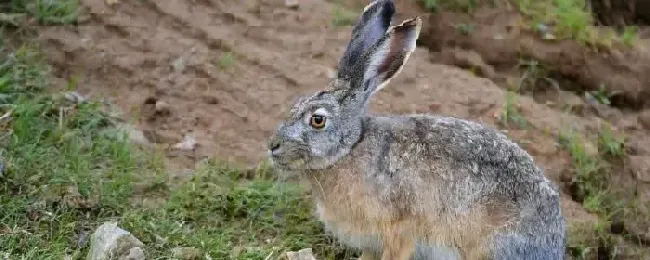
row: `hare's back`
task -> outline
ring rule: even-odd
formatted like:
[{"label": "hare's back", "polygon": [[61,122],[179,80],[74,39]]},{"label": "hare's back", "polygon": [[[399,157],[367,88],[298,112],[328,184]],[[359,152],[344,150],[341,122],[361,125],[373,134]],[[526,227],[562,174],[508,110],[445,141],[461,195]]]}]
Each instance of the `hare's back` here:
[{"label": "hare's back", "polygon": [[449,239],[454,240],[459,233],[461,237],[478,239],[495,231],[490,228],[504,227],[519,232],[540,232],[544,229],[561,230],[561,221],[549,221],[549,219],[561,219],[558,190],[545,176],[529,154],[501,132],[488,126],[466,120],[450,117],[419,115],[393,117],[368,117],[364,119],[363,138],[351,154],[352,165],[364,173],[363,183],[367,192],[374,193],[380,205],[385,205],[392,211],[400,212],[399,216],[416,214],[421,217],[428,226],[437,236],[434,240],[444,241]]},{"label": "hare's back", "polygon": [[[497,129],[478,123],[452,117],[424,115],[413,115],[394,117],[366,117],[364,138],[371,139],[367,143],[371,144],[367,151],[374,154],[374,158],[390,158],[386,164],[407,174],[414,174],[413,178],[418,179],[438,178],[444,181],[460,180],[487,186],[482,188],[485,192],[492,191],[497,192],[503,186],[505,195],[512,197],[516,191],[510,190],[519,186],[521,192],[528,193],[532,187],[523,187],[527,185],[539,186],[540,182],[550,185],[540,168],[536,166],[531,156],[522,148]],[[546,192],[555,193],[550,186]]]}]

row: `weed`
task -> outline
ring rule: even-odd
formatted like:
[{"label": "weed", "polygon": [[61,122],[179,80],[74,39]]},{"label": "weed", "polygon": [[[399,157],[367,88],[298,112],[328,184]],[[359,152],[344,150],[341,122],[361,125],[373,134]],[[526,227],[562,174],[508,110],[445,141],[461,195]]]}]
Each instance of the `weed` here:
[{"label": "weed", "polygon": [[621,157],[625,156],[625,151],[624,147],[625,139],[623,136],[616,136],[612,129],[611,124],[606,123],[600,127],[599,135],[599,147],[603,150],[605,154],[615,157]]},{"label": "weed", "polygon": [[444,9],[449,10],[465,12],[472,12],[476,7],[479,1],[475,0],[421,0],[425,7],[426,8],[432,11],[440,11]]},{"label": "weed", "polygon": [[534,91],[541,84],[545,84],[554,88],[558,90],[560,89],[559,83],[554,79],[549,76],[550,70],[536,60],[532,60],[520,59],[518,66],[522,72],[521,72],[517,88],[516,89],[521,92]]},{"label": "weed", "polygon": [[168,256],[171,248],[178,246],[192,246],[200,249],[212,258],[219,259],[262,259],[271,254],[287,250],[296,250],[307,247],[313,247],[319,259],[334,259],[337,254],[352,254],[340,246],[335,245],[325,233],[321,225],[312,219],[310,199],[294,185],[279,183],[266,179],[257,179],[250,181],[242,181],[237,179],[240,174],[238,170],[226,167],[212,160],[204,163],[190,181],[172,193],[167,203],[159,210],[144,210],[133,213],[123,218],[124,225],[142,239],[145,244],[152,245],[150,253],[158,257]]},{"label": "weed", "polygon": [[472,24],[463,24],[465,23],[461,24],[455,25],[455,29],[460,33],[464,35],[470,35],[475,30],[475,26]]},{"label": "weed", "polygon": [[234,63],[234,56],[232,52],[224,52],[220,57],[218,63],[219,61],[219,66],[221,69],[225,69],[232,66]]},{"label": "weed", "polygon": [[133,173],[137,168],[138,156],[130,147],[125,134],[110,130],[110,122],[98,103],[69,104],[63,97],[45,93],[49,70],[38,53],[28,46],[11,53],[5,51],[0,54],[0,92],[2,113],[8,116],[0,128],[0,152],[4,169],[0,191],[0,243],[1,253],[14,258],[21,256],[30,259],[37,256],[41,259],[62,259],[67,254],[81,253],[81,249],[71,246],[70,241],[92,221],[117,215],[125,210],[132,192],[130,183],[140,179]]},{"label": "weed", "polygon": [[574,195],[582,198],[577,200],[582,202],[585,208],[593,212],[603,212],[606,208],[603,206],[611,204],[608,200],[612,198],[608,192],[608,178],[604,171],[609,165],[592,152],[587,152],[585,139],[574,133],[569,132],[567,133],[561,133],[559,137],[561,143],[569,152],[573,160],[574,170],[575,171],[573,179]]},{"label": "weed", "polygon": [[604,84],[600,84],[599,88],[598,90],[585,92],[585,94],[586,98],[594,100],[599,103],[602,104],[609,105],[611,104],[610,99],[610,98],[613,94],[608,92]]},{"label": "weed", "polygon": [[610,221],[602,219],[594,222],[587,221],[585,222],[577,222],[568,228],[568,241],[567,250],[569,254],[573,256],[573,259],[595,259],[599,257],[606,257],[609,259],[616,259],[620,249],[613,240],[613,236],[609,231]]},{"label": "weed", "polygon": [[549,30],[553,30],[553,34],[563,38],[572,38],[584,42],[588,41],[592,33],[589,28],[593,21],[591,14],[585,9],[585,0],[555,0],[547,1],[525,0],[518,0],[517,2],[520,10],[527,18],[531,24],[531,28],[535,28],[541,24],[546,26]]},{"label": "weed", "polygon": [[621,36],[621,41],[626,45],[631,46],[637,39],[638,41],[638,34],[639,28],[636,26],[626,26],[623,31],[622,35]]},{"label": "weed", "polygon": [[522,128],[526,126],[526,122],[525,118],[521,115],[518,104],[517,99],[518,94],[513,91],[506,91],[506,97],[502,112],[500,119],[502,124],[507,127],[510,127],[514,122],[518,127]]},{"label": "weed", "polygon": [[349,26],[354,24],[358,18],[358,14],[349,10],[345,8],[340,5],[335,5],[332,12],[333,17],[332,24],[337,27],[342,26]]},{"label": "weed", "polygon": [[[60,95],[50,95],[46,90],[49,70],[37,52],[30,48],[23,48],[11,53],[3,52],[0,57],[0,114],[9,114],[0,121],[0,183],[0,255],[13,259],[84,259],[89,246],[83,239],[106,220],[118,219],[121,227],[130,231],[146,244],[147,255],[153,259],[170,258],[172,254],[171,249],[178,246],[194,246],[213,259],[264,259],[271,254],[278,254],[284,251],[312,247],[320,259],[336,259],[357,254],[340,246],[326,234],[321,224],[313,219],[311,202],[306,194],[293,183],[277,183],[271,180],[263,164],[257,171],[255,180],[242,182],[240,171],[210,161],[204,164],[191,179],[172,190],[167,183],[167,176],[160,157],[143,153],[131,146],[125,133],[114,128],[98,102],[71,103]],[[150,196],[163,200],[151,206],[144,202],[137,204],[137,198]]]},{"label": "weed", "polygon": [[8,3],[0,4],[0,9],[2,12],[15,13],[25,13],[39,21],[40,24],[45,25],[52,25],[71,24],[77,22],[79,4],[79,0],[10,0],[6,2]]},{"label": "weed", "polygon": [[421,1],[424,5],[426,9],[428,9],[432,11],[439,11],[440,9],[439,4],[439,0],[421,0]]}]

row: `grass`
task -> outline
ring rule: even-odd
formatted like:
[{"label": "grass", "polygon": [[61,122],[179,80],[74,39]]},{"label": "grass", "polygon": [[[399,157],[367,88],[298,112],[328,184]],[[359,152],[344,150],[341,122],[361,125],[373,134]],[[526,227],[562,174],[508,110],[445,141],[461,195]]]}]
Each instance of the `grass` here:
[{"label": "grass", "polygon": [[519,82],[515,86],[517,91],[522,92],[533,92],[537,89],[546,85],[556,89],[560,89],[559,83],[548,75],[552,72],[548,67],[542,64],[538,61],[533,59],[520,59],[518,65],[520,72]]},{"label": "grass", "polygon": [[333,26],[337,27],[344,26],[349,26],[354,24],[357,20],[359,16],[358,12],[354,12],[345,8],[341,5],[336,4],[338,5],[335,5],[332,11],[332,17],[333,15],[332,22]]},{"label": "grass", "polygon": [[424,5],[428,9],[434,11],[446,10],[450,10],[464,12],[470,12],[475,9],[478,3],[478,0],[420,0]]},{"label": "grass", "polygon": [[475,25],[462,23],[463,24],[459,24],[455,25],[455,29],[458,30],[456,31],[463,35],[469,35],[475,31]]},{"label": "grass", "polygon": [[577,224],[569,229],[568,252],[576,259],[591,259],[596,256],[616,255],[619,248],[613,240],[613,236],[609,230],[614,215],[622,212],[624,206],[609,189],[609,178],[606,173],[609,169],[609,164],[600,157],[601,154],[588,151],[587,144],[585,138],[573,132],[560,133],[560,142],[569,152],[573,160],[574,172],[571,186],[573,199],[579,201],[587,211],[598,214],[599,219],[594,223],[586,222]]},{"label": "grass", "polygon": [[231,67],[234,63],[235,58],[232,52],[224,52],[219,58],[218,62],[219,66],[221,69],[225,69]]},{"label": "grass", "polygon": [[623,31],[621,36],[620,39],[622,43],[628,46],[633,45],[633,44],[639,37],[638,33],[639,29],[638,26],[626,26]]},{"label": "grass", "polygon": [[601,209],[597,206],[602,204],[600,201],[608,188],[607,185],[608,181],[603,171],[605,170],[607,165],[594,153],[587,150],[586,145],[586,140],[577,134],[572,132],[560,133],[560,142],[569,152],[573,160],[574,170],[574,177],[572,181],[574,189],[574,198],[578,196],[578,201],[582,202],[585,208],[593,212]]},{"label": "grass", "polygon": [[514,125],[521,128],[525,127],[527,123],[526,122],[525,118],[521,115],[517,100],[518,95],[516,92],[508,90],[506,93],[506,97],[505,101],[500,118],[502,124],[506,127],[510,127]]},{"label": "grass", "polygon": [[[577,260],[590,259],[601,259],[598,257],[607,257],[607,259],[617,259],[617,247],[612,244],[614,244],[613,237],[608,230],[610,223],[606,221],[599,220],[594,222],[578,222],[568,227],[568,232],[569,234],[567,244],[567,250],[572,257]],[[602,252],[604,248],[607,248],[607,252]]]},{"label": "grass", "polygon": [[592,99],[599,103],[599,104],[610,105],[611,103],[610,98],[616,93],[609,93],[609,92],[604,84],[601,84],[597,90],[585,92],[585,94],[587,97]]},{"label": "grass", "polygon": [[11,257],[33,259],[29,256],[38,256],[42,259],[61,259],[70,250],[75,251],[70,246],[70,240],[74,238],[78,230],[88,228],[92,219],[99,219],[116,215],[123,211],[132,192],[130,184],[138,179],[133,172],[140,169],[136,156],[130,148],[125,135],[111,130],[109,118],[102,112],[100,103],[69,104],[61,95],[51,95],[46,92],[48,71],[39,54],[28,46],[13,52],[3,51],[0,67],[0,113],[7,115],[0,130],[0,152],[4,169],[0,191],[0,200],[3,206],[0,210],[0,254],[7,254]]},{"label": "grass", "polygon": [[624,147],[625,139],[623,136],[616,135],[613,131],[610,124],[606,123],[606,124],[602,125],[600,129],[598,137],[600,150],[606,155],[616,158],[621,158],[626,155]]},{"label": "grass", "polygon": [[520,10],[528,19],[531,28],[537,28],[540,24],[551,26],[553,32],[557,37],[564,38],[570,38],[582,41],[586,41],[590,38],[592,33],[589,29],[593,22],[592,16],[588,11],[584,0],[552,0],[546,1],[524,0],[518,0],[517,2]]},{"label": "grass", "polygon": [[155,245],[149,252],[160,257],[170,254],[168,249],[178,246],[186,246],[195,247],[217,259],[264,259],[270,255],[278,256],[283,251],[312,247],[320,259],[332,259],[346,253],[341,247],[336,246],[324,232],[321,225],[313,221],[309,199],[297,186],[273,182],[267,179],[256,179],[249,181],[238,180],[239,171],[220,166],[213,161],[207,161],[190,181],[171,194],[167,203],[158,210],[147,210],[137,211],[125,216],[123,222],[128,229],[133,230],[135,235],[141,238],[145,244]]},{"label": "grass", "polygon": [[[542,1],[534,0],[518,0],[514,2],[524,16],[524,23],[531,29],[543,33],[544,37],[553,36],[549,39],[573,39],[579,41],[580,43],[598,46],[611,47],[613,41],[621,42],[626,45],[632,45],[635,40],[638,39],[638,27],[626,27],[620,35],[614,34],[600,33],[595,29],[593,16],[587,8],[585,0],[546,0]],[[448,10],[469,13],[478,8],[478,5],[486,3],[493,7],[497,7],[497,1],[501,6],[505,1],[495,0],[489,1],[467,0],[418,0],[428,9],[435,12],[443,10]]]},{"label": "grass", "polygon": [[78,17],[79,0],[10,0],[0,3],[0,12],[5,13],[24,13],[37,20],[42,25],[54,25],[71,24],[76,22]]},{"label": "grass", "polygon": [[[201,251],[202,255],[212,259],[264,259],[270,255],[277,256],[284,251],[312,247],[318,259],[340,259],[354,254],[345,250],[325,234],[321,224],[313,219],[311,203],[307,194],[294,183],[276,183],[266,169],[260,169],[253,180],[241,180],[242,171],[209,161],[199,168],[191,181],[169,186],[167,173],[160,154],[142,150],[131,144],[127,134],[119,129],[103,104],[94,101],[70,102],[64,93],[52,93],[48,87],[50,69],[38,51],[38,47],[27,44],[17,49],[0,48],[0,206],[0,256],[10,259],[85,259],[89,246],[89,235],[100,225],[108,220],[115,221],[143,241],[148,259],[171,259],[175,247],[193,247]],[[64,14],[69,2],[59,1],[62,6],[46,6],[55,2],[39,1],[30,3],[14,1],[10,7],[14,10],[32,8],[29,14],[44,21],[70,22]],[[219,64],[231,66],[233,61],[232,54],[225,53],[220,59]],[[68,87],[73,91],[76,85],[73,80]]]},{"label": "grass", "polygon": [[[239,171],[211,162],[205,163],[190,181],[173,190],[167,184],[167,177],[159,157],[146,154],[132,146],[125,134],[115,129],[100,104],[91,102],[79,104],[69,103],[62,95],[47,93],[48,67],[33,48],[24,47],[14,52],[3,51],[0,67],[0,114],[11,114],[1,120],[0,137],[0,154],[4,171],[0,178],[0,253],[11,259],[62,259],[68,255],[73,259],[82,259],[88,251],[87,235],[106,220],[118,220],[120,225],[140,238],[145,244],[148,257],[154,259],[170,259],[173,248],[179,246],[195,247],[214,259],[263,259],[272,253],[279,254],[283,251],[312,247],[320,259],[333,259],[350,253],[334,243],[324,232],[320,223],[313,220],[310,201],[304,191],[289,183],[278,183],[267,177],[244,181]],[[137,198],[163,198],[161,205],[140,205]],[[270,176],[261,171],[257,176]]]}]

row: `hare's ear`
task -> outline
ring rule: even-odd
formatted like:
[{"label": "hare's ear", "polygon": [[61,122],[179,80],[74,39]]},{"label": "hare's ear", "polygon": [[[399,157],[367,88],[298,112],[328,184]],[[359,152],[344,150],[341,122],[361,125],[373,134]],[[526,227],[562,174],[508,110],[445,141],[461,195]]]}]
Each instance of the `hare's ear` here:
[{"label": "hare's ear", "polygon": [[390,0],[374,0],[364,8],[364,10],[353,29],[350,40],[343,55],[339,61],[339,78],[343,78],[348,77],[352,69],[359,59],[387,32],[391,19],[395,12],[394,3]]},{"label": "hare's ear", "polygon": [[352,102],[365,106],[372,95],[383,88],[389,81],[400,73],[411,53],[415,51],[416,47],[416,42],[420,32],[422,22],[419,16],[405,21],[399,25],[390,28],[386,34],[365,54],[355,69],[360,72],[363,71],[363,75],[356,75],[351,79],[352,81],[350,92],[351,96],[355,96],[356,101]]}]

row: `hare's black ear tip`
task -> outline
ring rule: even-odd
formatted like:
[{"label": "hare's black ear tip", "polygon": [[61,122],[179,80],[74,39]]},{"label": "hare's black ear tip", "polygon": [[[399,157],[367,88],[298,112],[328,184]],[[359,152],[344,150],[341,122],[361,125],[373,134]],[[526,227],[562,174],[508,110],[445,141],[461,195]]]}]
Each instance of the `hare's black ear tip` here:
[{"label": "hare's black ear tip", "polygon": [[395,6],[392,0],[374,0],[369,3],[369,4],[365,6],[363,11],[364,13],[368,11],[370,9],[376,6],[384,11],[384,15],[392,16],[395,12]]}]

